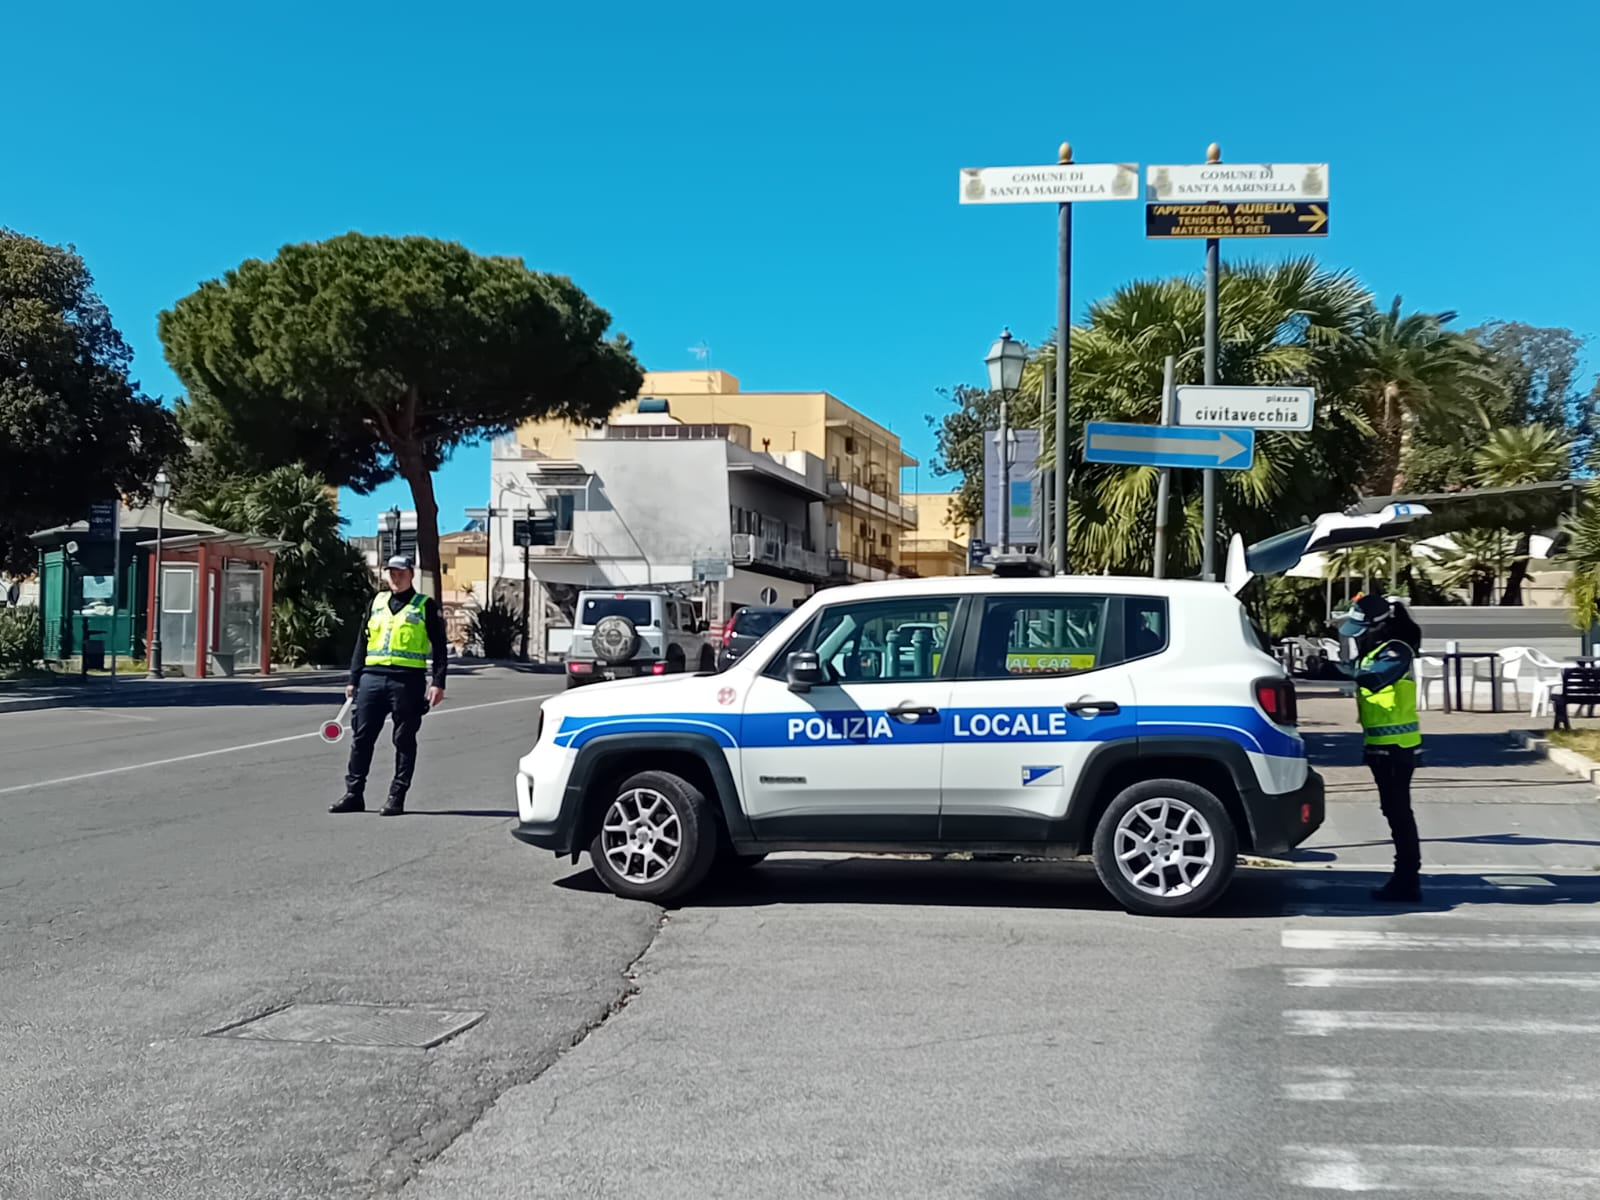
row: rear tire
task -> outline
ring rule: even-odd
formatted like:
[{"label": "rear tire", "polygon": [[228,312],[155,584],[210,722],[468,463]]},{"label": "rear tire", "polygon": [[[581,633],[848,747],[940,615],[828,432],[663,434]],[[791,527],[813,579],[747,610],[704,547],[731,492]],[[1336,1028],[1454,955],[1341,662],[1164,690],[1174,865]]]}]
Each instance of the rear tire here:
[{"label": "rear tire", "polygon": [[1237,864],[1238,834],[1225,807],[1212,792],[1193,783],[1172,778],[1136,782],[1117,795],[1103,813],[1094,832],[1093,855],[1096,871],[1106,889],[1128,911],[1145,915],[1181,916],[1198,914],[1216,902],[1231,881]]},{"label": "rear tire", "polygon": [[708,647],[702,649],[700,660],[699,670],[703,673],[711,673],[717,670],[714,652]]},{"label": "rear tire", "polygon": [[663,771],[644,771],[627,778],[604,803],[600,828],[588,849],[595,872],[611,892],[625,898],[665,903],[686,895],[703,882],[715,862],[718,844],[717,822],[709,801],[697,787],[679,775]]}]

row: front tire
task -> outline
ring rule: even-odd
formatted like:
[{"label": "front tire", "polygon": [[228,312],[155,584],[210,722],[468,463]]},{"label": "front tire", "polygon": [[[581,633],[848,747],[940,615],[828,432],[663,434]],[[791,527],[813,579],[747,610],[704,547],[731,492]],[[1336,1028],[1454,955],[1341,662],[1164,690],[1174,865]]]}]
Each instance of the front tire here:
[{"label": "front tire", "polygon": [[1161,779],[1138,782],[1120,792],[1101,815],[1093,838],[1093,855],[1096,871],[1106,889],[1128,911],[1145,915],[1170,916],[1194,915],[1211,906],[1228,886],[1236,868],[1238,837],[1231,818],[1222,802],[1211,791],[1185,780]]},{"label": "front tire", "polygon": [[612,893],[625,898],[665,903],[685,896],[704,881],[716,858],[718,842],[716,819],[705,795],[685,778],[666,771],[644,771],[627,778],[617,789],[602,814],[601,827],[590,846],[590,858],[597,875]]}]

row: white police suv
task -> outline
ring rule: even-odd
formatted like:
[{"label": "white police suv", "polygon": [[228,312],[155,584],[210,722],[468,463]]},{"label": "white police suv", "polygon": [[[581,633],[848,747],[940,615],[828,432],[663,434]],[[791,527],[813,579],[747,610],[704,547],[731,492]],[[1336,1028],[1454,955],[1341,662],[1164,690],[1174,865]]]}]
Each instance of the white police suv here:
[{"label": "white police suv", "polygon": [[586,848],[601,879],[618,895],[663,902],[684,896],[716,869],[750,865],[772,851],[923,852],[977,851],[1052,856],[1092,854],[1102,882],[1125,908],[1152,915],[1203,911],[1227,887],[1240,853],[1281,856],[1320,827],[1324,811],[1323,780],[1307,765],[1291,682],[1263,646],[1245,610],[1223,584],[1108,577],[1003,578],[975,576],[868,583],[818,592],[725,673],[618,680],[553,697],[542,708],[536,744],[517,771],[518,839],[575,859]]}]

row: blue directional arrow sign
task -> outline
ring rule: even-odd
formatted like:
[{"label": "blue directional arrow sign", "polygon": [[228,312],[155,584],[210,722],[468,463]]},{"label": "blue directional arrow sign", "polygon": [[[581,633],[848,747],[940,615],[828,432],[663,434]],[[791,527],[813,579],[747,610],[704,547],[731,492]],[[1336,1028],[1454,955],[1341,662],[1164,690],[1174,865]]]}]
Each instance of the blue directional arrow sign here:
[{"label": "blue directional arrow sign", "polygon": [[1084,461],[1162,467],[1243,470],[1252,466],[1255,431],[1251,429],[1227,428],[1191,428],[1106,422],[1088,422],[1085,428]]}]

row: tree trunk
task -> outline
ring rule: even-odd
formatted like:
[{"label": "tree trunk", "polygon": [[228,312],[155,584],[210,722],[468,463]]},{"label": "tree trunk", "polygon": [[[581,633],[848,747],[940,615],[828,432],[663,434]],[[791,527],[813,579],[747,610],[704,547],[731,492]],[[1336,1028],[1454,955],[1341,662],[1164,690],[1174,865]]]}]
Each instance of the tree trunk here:
[{"label": "tree trunk", "polygon": [[1509,569],[1505,587],[1499,602],[1500,606],[1522,606],[1524,602],[1522,592],[1522,588],[1529,575],[1529,566],[1531,554],[1531,535],[1524,533],[1519,538],[1512,562]]},{"label": "tree trunk", "polygon": [[441,594],[438,510],[431,473],[424,468],[419,448],[409,463],[402,458],[399,464],[401,473],[410,487],[417,520],[417,542],[419,575],[418,590],[437,599]]},{"label": "tree trunk", "polygon": [[393,421],[380,409],[377,414],[377,422],[394,457],[398,471],[410,486],[417,522],[418,591],[439,600],[441,593],[438,512],[431,473],[426,466],[421,443],[416,436],[416,417],[420,401],[420,389],[414,383],[407,388],[404,405],[398,419]]},{"label": "tree trunk", "polygon": [[1374,442],[1373,460],[1365,474],[1365,489],[1371,495],[1394,495],[1403,481],[1402,456],[1404,435],[1401,423],[1401,400],[1398,386],[1391,382],[1384,385],[1378,411],[1373,414]]}]

